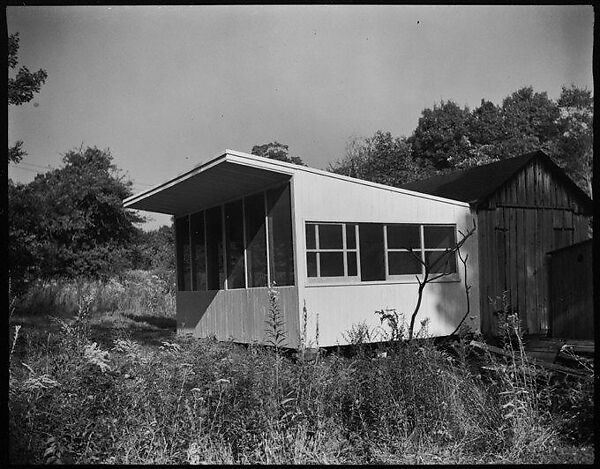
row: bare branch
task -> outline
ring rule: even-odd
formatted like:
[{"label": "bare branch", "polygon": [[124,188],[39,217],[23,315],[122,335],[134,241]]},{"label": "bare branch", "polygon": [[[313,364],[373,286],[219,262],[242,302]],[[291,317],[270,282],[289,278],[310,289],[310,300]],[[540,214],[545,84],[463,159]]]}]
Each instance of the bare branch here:
[{"label": "bare branch", "polygon": [[[470,287],[467,283],[467,275],[466,262],[468,258],[468,254],[463,258],[460,253],[460,249],[464,244],[476,231],[476,222],[473,218],[473,227],[465,232],[459,231],[461,238],[453,247],[445,249],[443,253],[432,265],[419,259],[424,266],[425,270],[422,282],[417,275],[417,280],[419,284],[417,302],[412,314],[408,333],[408,341],[412,340],[414,332],[414,324],[422,302],[422,298],[424,289],[427,284],[432,282],[449,274],[448,270],[448,261],[449,255],[456,253],[464,266],[465,272],[465,287],[467,298],[467,311],[456,329],[453,333],[454,334],[462,324],[470,312],[470,308],[469,293]],[[443,272],[430,277],[431,269],[443,259],[447,259],[445,261]],[[413,249],[408,249],[411,253]]]}]

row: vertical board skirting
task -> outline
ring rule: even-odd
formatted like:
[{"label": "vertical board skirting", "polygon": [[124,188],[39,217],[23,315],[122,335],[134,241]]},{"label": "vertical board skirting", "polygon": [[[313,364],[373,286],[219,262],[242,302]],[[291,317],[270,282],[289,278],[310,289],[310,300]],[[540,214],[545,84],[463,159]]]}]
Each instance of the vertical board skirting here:
[{"label": "vertical board skirting", "polygon": [[[196,337],[204,338],[213,336],[222,341],[233,340],[240,343],[265,342],[265,332],[267,315],[269,308],[269,291],[267,287],[261,288],[202,291],[183,291],[177,292],[177,317],[178,329],[182,332],[190,332]],[[284,329],[288,339],[287,346],[296,348],[299,329],[298,290],[295,286],[277,288],[279,295],[279,307],[284,320]]]}]

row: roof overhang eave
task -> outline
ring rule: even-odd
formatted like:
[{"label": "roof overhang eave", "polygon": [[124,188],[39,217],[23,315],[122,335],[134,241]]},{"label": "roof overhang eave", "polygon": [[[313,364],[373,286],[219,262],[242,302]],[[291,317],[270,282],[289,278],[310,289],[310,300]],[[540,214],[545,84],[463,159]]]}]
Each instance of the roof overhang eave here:
[{"label": "roof overhang eave", "polygon": [[266,164],[260,161],[241,160],[237,157],[226,152],[209,161],[179,175],[146,191],[124,199],[123,206],[127,208],[167,214],[176,216],[189,213],[220,204],[260,191],[283,182],[291,177],[293,171],[289,169]]}]

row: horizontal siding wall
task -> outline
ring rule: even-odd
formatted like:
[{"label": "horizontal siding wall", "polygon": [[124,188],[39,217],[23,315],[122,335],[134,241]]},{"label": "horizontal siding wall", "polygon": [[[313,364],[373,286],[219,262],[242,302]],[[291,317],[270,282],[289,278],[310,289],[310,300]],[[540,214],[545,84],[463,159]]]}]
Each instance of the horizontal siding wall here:
[{"label": "horizontal siding wall", "polygon": [[[353,327],[362,323],[378,335],[372,337],[373,341],[383,340],[383,333],[391,331],[386,325],[382,325],[375,311],[379,310],[394,309],[402,315],[405,325],[409,324],[411,315],[417,300],[417,283],[410,284],[390,284],[316,287],[312,286],[304,289],[303,297],[305,301],[308,320],[309,337],[316,342],[316,332],[318,328],[318,346],[326,346],[343,345],[347,344],[348,333]],[[436,337],[451,334],[464,314],[466,304],[464,288],[461,282],[431,283],[425,288],[423,301],[415,323],[415,333],[421,328],[421,321],[428,319],[427,333]],[[478,298],[471,300],[472,315],[476,315]],[[468,321],[475,328],[479,328],[478,321]]]},{"label": "horizontal siding wall", "polygon": [[507,298],[511,308],[518,310],[526,331],[531,334],[546,334],[549,327],[549,298],[548,259],[547,254],[551,251],[589,238],[588,218],[582,214],[582,208],[575,199],[553,175],[542,164],[534,163],[523,170],[489,200],[487,206],[478,211],[480,246],[480,275],[482,330],[483,334],[494,335],[499,334],[496,311],[502,310],[502,294],[507,291]]},{"label": "horizontal siding wall", "polygon": [[[195,337],[204,338],[215,336],[217,340],[231,340],[242,343],[266,343],[265,328],[269,310],[269,292],[267,288],[200,291],[177,291],[177,328],[180,333],[192,333]],[[288,347],[296,347],[299,329],[298,320],[298,287],[278,287],[279,300],[278,304],[283,318]]]},{"label": "horizontal siding wall", "polygon": [[[408,283],[381,283],[327,286],[307,285],[305,226],[306,221],[325,222],[371,223],[455,224],[463,233],[473,226],[473,216],[466,204],[444,202],[428,198],[384,190],[307,173],[299,172],[294,177],[296,255],[298,263],[298,296],[300,313],[305,303],[308,321],[306,337],[316,343],[317,336],[320,347],[346,343],[343,335],[355,325],[363,322],[373,329],[381,325],[374,311],[391,307],[404,315],[408,323],[416,302],[418,285],[415,279]],[[445,335],[453,331],[466,309],[466,302],[462,264],[458,262],[459,281],[429,284],[425,289],[423,301],[416,323],[418,330],[421,319],[430,318],[429,333],[433,335]],[[460,252],[468,255],[468,280],[472,288],[470,292],[471,314],[474,318],[470,323],[474,329],[479,330],[479,296],[477,266],[477,236],[472,236]]]}]

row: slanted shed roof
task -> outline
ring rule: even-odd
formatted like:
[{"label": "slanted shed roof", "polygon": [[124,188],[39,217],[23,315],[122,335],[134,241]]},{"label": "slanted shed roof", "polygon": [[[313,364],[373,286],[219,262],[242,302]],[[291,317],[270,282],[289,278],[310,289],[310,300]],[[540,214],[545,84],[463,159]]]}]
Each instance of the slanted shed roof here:
[{"label": "slanted shed roof", "polygon": [[524,168],[534,161],[539,161],[547,167],[583,205],[586,209],[593,210],[592,200],[542,151],[538,150],[533,152],[510,158],[493,163],[437,176],[414,182],[401,186],[404,189],[430,194],[435,196],[467,202],[476,208],[486,201],[490,196],[496,192]]},{"label": "slanted shed roof", "polygon": [[340,180],[353,184],[358,184],[419,198],[434,200],[456,206],[466,206],[464,202],[456,200],[449,200],[432,195],[384,185],[345,176],[317,169],[231,150],[226,149],[224,153],[177,176],[152,188],[124,199],[123,206],[127,208],[163,213],[177,216],[187,214],[241,197],[287,181],[297,172],[302,171]]}]

